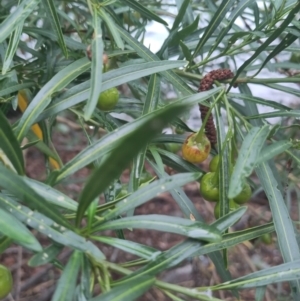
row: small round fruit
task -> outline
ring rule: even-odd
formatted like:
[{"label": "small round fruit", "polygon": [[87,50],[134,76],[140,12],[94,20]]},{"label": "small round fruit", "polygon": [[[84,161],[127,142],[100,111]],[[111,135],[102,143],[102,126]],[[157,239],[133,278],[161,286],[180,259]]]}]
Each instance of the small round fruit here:
[{"label": "small round fruit", "polygon": [[203,135],[201,141],[199,142],[195,141],[195,139],[197,135],[197,133],[192,133],[194,134],[189,135],[186,139],[182,146],[182,154],[184,159],[191,163],[200,163],[206,160],[210,152],[211,148],[211,144],[206,135]]},{"label": "small round fruit", "polygon": [[267,245],[273,244],[272,243],[272,235],[270,233],[266,233],[264,234],[260,237],[260,238],[263,243]]},{"label": "small round fruit", "polygon": [[180,144],[176,143],[166,143],[165,146],[167,150],[173,153],[177,153],[180,149]]},{"label": "small round fruit", "polygon": [[124,23],[128,24],[130,26],[134,26],[132,25],[138,24],[139,19],[140,21],[141,15],[139,12],[135,11],[127,12],[123,13],[123,19]]},{"label": "small round fruit", "polygon": [[233,199],[235,203],[240,204],[240,205],[245,203],[251,198],[252,192],[250,185],[247,183],[245,183],[241,192]]},{"label": "small round fruit", "polygon": [[5,266],[1,265],[0,266],[0,299],[5,298],[10,292],[12,290],[13,284],[12,276],[10,270],[8,270]]},{"label": "small round fruit", "polygon": [[208,201],[213,202],[217,202],[219,199],[219,185],[218,181],[217,174],[213,172],[208,172],[201,178],[200,185],[200,192],[203,198]]},{"label": "small round fruit", "polygon": [[[232,211],[234,211],[239,208],[239,205],[234,202],[233,200],[229,200],[229,214]],[[216,219],[219,219],[220,217],[220,202],[217,202],[214,209],[214,215]]]},{"label": "small round fruit", "polygon": [[210,162],[209,166],[209,170],[212,172],[216,172],[218,170],[219,160],[220,156],[218,155],[216,155]]},{"label": "small round fruit", "polygon": [[97,106],[100,110],[107,111],[109,111],[113,109],[117,103],[119,99],[119,92],[117,88],[113,87],[103,92],[99,95]]}]

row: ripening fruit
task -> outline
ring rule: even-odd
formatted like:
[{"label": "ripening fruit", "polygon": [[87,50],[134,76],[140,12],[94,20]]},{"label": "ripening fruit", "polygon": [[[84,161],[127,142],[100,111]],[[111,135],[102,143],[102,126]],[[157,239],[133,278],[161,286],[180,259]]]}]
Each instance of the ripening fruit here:
[{"label": "ripening fruit", "polygon": [[272,243],[272,237],[270,233],[266,233],[264,234],[260,237],[260,238],[263,243],[267,245],[273,244]]},{"label": "ripening fruit", "polygon": [[139,19],[140,21],[141,15],[139,12],[135,11],[127,12],[123,13],[123,19],[124,23],[128,24],[130,26],[134,26],[132,25],[138,24]]},{"label": "ripening fruit", "polygon": [[210,152],[211,148],[211,144],[207,137],[203,134],[200,142],[196,141],[195,139],[197,135],[197,133],[192,133],[194,134],[189,135],[185,141],[182,146],[182,154],[184,159],[191,163],[200,163],[206,160]]},{"label": "ripening fruit", "polygon": [[240,204],[240,205],[245,203],[251,198],[252,192],[250,185],[247,183],[245,183],[241,192],[233,199],[235,203]]},{"label": "ripening fruit", "polygon": [[220,156],[219,155],[215,155],[217,156],[214,156],[212,160],[210,162],[209,166],[209,170],[212,172],[216,172],[218,170],[219,160]]},{"label": "ripening fruit", "polygon": [[10,270],[5,267],[6,266],[0,265],[0,299],[5,298],[10,292],[12,290],[13,284],[12,276]]},{"label": "ripening fruit", "polygon": [[100,110],[107,111],[109,111],[113,109],[117,103],[119,99],[119,92],[117,88],[113,87],[103,92],[99,95],[97,106]]},{"label": "ripening fruit", "polygon": [[219,201],[219,187],[218,174],[217,174],[214,172],[208,172],[201,178],[200,185],[200,192],[203,198],[206,200],[211,202],[215,202]]}]

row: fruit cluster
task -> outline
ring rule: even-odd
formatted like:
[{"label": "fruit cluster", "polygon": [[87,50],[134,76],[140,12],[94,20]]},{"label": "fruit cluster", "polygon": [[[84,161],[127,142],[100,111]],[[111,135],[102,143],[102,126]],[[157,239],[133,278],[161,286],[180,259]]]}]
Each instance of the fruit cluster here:
[{"label": "fruit cluster", "polygon": [[[203,176],[200,181],[200,192],[203,198],[208,201],[213,202],[217,202],[214,212],[216,218],[220,217],[219,189],[219,177],[218,173],[219,165],[219,161],[220,157],[217,154],[211,161],[209,167],[210,171]],[[241,205],[247,202],[251,197],[252,193],[250,185],[246,182],[242,190],[234,199],[230,199],[229,202],[230,211],[237,209]]]}]

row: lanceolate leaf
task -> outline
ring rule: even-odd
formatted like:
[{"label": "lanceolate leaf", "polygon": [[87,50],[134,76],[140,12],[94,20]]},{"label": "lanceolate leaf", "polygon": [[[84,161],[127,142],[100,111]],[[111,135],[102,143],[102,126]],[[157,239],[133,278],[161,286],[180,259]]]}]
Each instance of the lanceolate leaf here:
[{"label": "lanceolate leaf", "polygon": [[9,213],[1,209],[0,210],[0,233],[1,233],[12,239],[16,242],[22,245],[31,250],[38,252],[42,250],[41,246],[33,234],[28,230],[26,226],[25,226]]},{"label": "lanceolate leaf", "polygon": [[[6,118],[0,110],[0,147],[10,161],[13,166],[18,173],[22,175],[24,174],[24,161],[22,152],[18,142],[13,132],[9,123]],[[0,161],[1,163],[1,159],[0,157]]]},{"label": "lanceolate leaf", "polygon": [[124,251],[140,257],[148,260],[155,259],[153,258],[161,253],[161,252],[153,248],[130,241],[122,239],[112,237],[96,236],[92,236],[92,239],[102,242]]},{"label": "lanceolate leaf", "polygon": [[[273,218],[274,224],[278,239],[278,242],[283,259],[286,262],[292,262],[300,259],[300,254],[298,244],[296,238],[294,227],[281,192],[278,188],[278,184],[270,167],[267,163],[264,163],[255,169],[263,188],[269,201],[270,206]],[[291,281],[292,290],[297,301],[300,297],[300,281],[298,276],[298,281]],[[296,278],[295,276],[291,280]]]},{"label": "lanceolate leaf", "polygon": [[262,270],[240,278],[231,281],[223,284],[217,285],[211,289],[215,290],[228,289],[236,287],[242,289],[255,287],[262,286],[279,282],[289,281],[295,279],[300,279],[300,260],[296,260],[289,263],[285,263],[274,267],[268,268]]},{"label": "lanceolate leaf", "polygon": [[86,105],[84,109],[84,116],[85,120],[89,120],[96,107],[98,99],[102,89],[102,80],[103,58],[102,60],[103,52],[103,42],[102,38],[101,19],[97,12],[97,9],[94,9],[93,16],[93,22],[94,32],[92,42],[92,52],[91,75],[91,81],[89,97]]},{"label": "lanceolate leaf", "polygon": [[61,28],[61,26],[59,20],[54,2],[53,1],[55,0],[42,0],[43,4],[43,8],[45,9],[48,20],[50,20],[53,29],[56,33],[58,38],[58,43],[62,49],[63,52],[66,58],[68,57],[68,53],[66,45]]},{"label": "lanceolate leaf", "polygon": [[232,7],[235,1],[236,0],[224,0],[219,4],[219,8],[218,9],[213,16],[210,22],[206,28],[204,33],[200,39],[198,44],[195,49],[193,55],[193,59],[198,55],[204,46],[205,44],[214,32],[224,19],[226,14]]},{"label": "lanceolate leaf", "polygon": [[75,293],[75,289],[77,280],[77,274],[78,276],[79,269],[81,262],[82,252],[76,251],[74,251],[72,255],[68,260],[68,262],[64,269],[64,270],[58,281],[58,283],[56,289],[52,298],[50,299],[53,301],[62,301],[60,300],[68,301],[72,301]]},{"label": "lanceolate leaf", "polygon": [[300,9],[300,3],[299,0],[291,10],[288,15],[280,25],[259,48],[255,50],[254,54],[247,60],[243,63],[241,67],[237,70],[236,74],[232,81],[230,85],[230,87],[232,86],[234,82],[247,66],[257,58],[261,53],[263,51],[276,39],[280,36],[285,29],[291,22]]},{"label": "lanceolate leaf", "polygon": [[144,16],[150,19],[151,20],[153,20],[165,25],[168,25],[165,21],[155,14],[149,10],[148,11],[147,6],[143,5],[137,1],[133,0],[124,0],[124,4],[125,3],[130,7],[139,12]]},{"label": "lanceolate leaf", "polygon": [[135,300],[145,292],[151,288],[151,287],[155,282],[155,278],[150,276],[146,275],[140,278],[139,279],[137,283],[136,279],[129,281],[124,284],[118,285],[108,292],[100,295],[91,299],[88,300],[91,301],[131,301]]},{"label": "lanceolate leaf", "polygon": [[0,163],[0,186],[11,193],[11,194],[27,204],[27,205],[33,209],[37,209],[37,210],[61,225],[70,228],[71,224],[65,219],[61,213],[52,206],[50,207],[47,203],[42,196],[38,195],[31,187],[26,184],[22,177],[17,175],[6,168]]},{"label": "lanceolate leaf", "polygon": [[19,43],[23,27],[23,22],[17,26],[12,34],[9,39],[9,42],[8,47],[6,52],[2,70],[2,71],[3,76],[11,67],[11,64],[16,51]]},{"label": "lanceolate leaf", "polygon": [[26,207],[21,205],[11,198],[0,193],[0,207],[11,213],[15,217],[22,222],[35,229],[60,245],[70,247],[77,250],[84,252],[88,255],[92,256],[95,260],[99,262],[105,259],[104,255],[99,248],[89,241],[88,241],[83,237],[70,230],[69,230],[50,219],[39,212],[35,212]]},{"label": "lanceolate leaf", "polygon": [[20,5],[19,4],[14,12],[13,12],[3,21],[2,22],[0,26],[0,43],[2,43],[14,30],[17,26],[24,22],[24,21],[31,13],[34,8],[36,8],[40,1],[41,0],[23,0]]},{"label": "lanceolate leaf", "polygon": [[90,68],[90,63],[87,58],[82,58],[69,65],[54,76],[38,93],[30,103],[19,122],[17,129],[17,138],[20,142],[27,133],[31,126],[35,123],[38,116],[46,107],[50,103],[51,99],[53,93],[58,91],[63,88],[78,76]]},{"label": "lanceolate leaf", "polygon": [[114,39],[115,42],[118,48],[119,48],[122,50],[124,50],[124,44],[120,36],[115,24],[109,14],[106,13],[105,10],[99,10],[99,12],[98,12],[100,16],[105,23]]},{"label": "lanceolate leaf", "polygon": [[229,198],[233,198],[241,192],[246,178],[251,174],[254,169],[255,165],[265,141],[272,127],[266,125],[260,128],[258,127],[253,127],[249,132],[245,138],[243,142],[230,180],[228,195]]},{"label": "lanceolate leaf", "polygon": [[197,239],[200,239],[206,241],[218,241],[221,239],[220,232],[215,228],[211,226],[206,225],[205,223],[192,221],[192,220],[175,217],[159,215],[144,215],[140,216],[136,216],[123,218],[103,223],[94,229],[94,231],[103,231],[109,229],[141,228],[142,229],[153,229],[158,231],[162,231],[174,233]]},{"label": "lanceolate leaf", "polygon": [[186,173],[184,174],[180,174],[166,178],[162,178],[149,184],[142,187],[128,197],[116,204],[115,209],[110,210],[108,213],[102,216],[107,220],[111,219],[131,209],[141,205],[154,197],[161,192],[168,191],[173,188],[177,188],[195,180],[201,175],[198,173]]},{"label": "lanceolate leaf", "polygon": [[291,141],[284,140],[280,140],[282,141],[275,142],[272,144],[267,146],[262,149],[260,154],[256,162],[256,165],[258,165],[271,159],[287,150],[294,145],[293,144]]}]

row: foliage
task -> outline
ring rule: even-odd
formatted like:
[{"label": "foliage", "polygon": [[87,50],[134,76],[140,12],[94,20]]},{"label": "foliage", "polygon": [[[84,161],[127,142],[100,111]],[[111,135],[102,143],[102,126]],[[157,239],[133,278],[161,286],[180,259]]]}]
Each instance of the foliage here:
[{"label": "foliage", "polygon": [[[257,300],[261,300],[265,286],[278,282],[289,281],[294,300],[300,300],[300,257],[296,220],[292,222],[287,205],[287,198],[295,190],[300,193],[295,180],[299,174],[299,146],[296,136],[300,111],[265,98],[253,96],[248,84],[261,85],[299,97],[299,91],[284,84],[289,83],[300,83],[299,64],[293,60],[280,61],[278,57],[299,56],[299,18],[300,2],[296,0],[282,1],[205,1],[176,0],[176,9],[169,2],[124,0],[98,2],[94,0],[80,1],[33,0],[11,1],[2,0],[0,8],[0,60],[1,64],[0,87],[1,106],[0,119],[0,216],[0,254],[14,242],[34,253],[28,264],[32,266],[53,263],[63,269],[52,300],[135,300],[154,285],[173,300],[188,298],[195,300],[220,300],[207,295],[206,291],[230,289],[236,297],[239,289],[257,288]],[[217,143],[211,153],[219,153],[218,174],[219,195],[217,220],[209,225],[204,222],[191,201],[180,187],[200,178],[206,172],[163,147],[167,143],[182,143],[185,138],[180,132],[191,132],[185,120],[192,106],[200,103],[213,109],[216,125]],[[227,269],[227,248],[275,231],[277,235],[278,244],[285,263],[266,269],[233,280]],[[189,258],[205,254],[211,257],[223,282],[213,287],[192,289],[159,281],[157,275]],[[271,223],[228,234],[228,229],[238,221],[245,212],[245,206],[231,211],[229,199],[238,196],[250,175],[256,175],[260,181],[252,187],[257,191],[263,189],[269,202],[273,218]],[[56,117],[63,114],[74,119],[90,142],[78,155],[68,162],[61,161],[52,142],[51,134],[56,125]],[[129,228],[151,229],[183,235],[185,240],[164,252],[125,239],[122,230]],[[134,209],[164,191],[169,191],[181,209],[184,218],[159,215],[134,216]],[[46,182],[38,182],[26,176],[22,149],[37,146],[46,155],[47,177]],[[76,172],[94,163],[92,174],[86,181],[78,198],[74,200],[61,192],[59,187]],[[131,264],[139,267],[132,270],[108,261],[97,242],[105,243],[137,256],[139,260]],[[167,27],[168,35],[158,52],[153,52],[142,43],[152,21]],[[197,93],[200,81],[210,70],[229,67],[235,76],[222,81],[212,81],[217,87]],[[112,111],[105,112],[97,108],[98,97],[103,91],[123,85],[119,101]],[[157,176],[156,180],[141,184],[139,180],[143,174],[145,163],[150,164]],[[130,179],[126,186],[127,194],[121,197],[120,175],[130,165]],[[66,265],[62,266],[56,259],[64,246],[74,250]],[[5,113],[18,106],[24,114],[13,124],[9,123]],[[49,245],[44,248],[27,226],[48,237]],[[268,78],[258,77],[262,70],[281,73],[280,77]],[[170,177],[164,170],[165,164],[179,173]],[[111,113],[124,113],[131,117],[130,123]],[[290,178],[283,171],[291,165],[295,177]],[[116,230],[117,238],[105,235],[104,230]],[[165,127],[177,128],[173,135],[162,132]],[[259,113],[258,104],[270,109],[269,113]],[[280,121],[275,125],[268,123],[271,117],[279,117]],[[176,99],[168,100],[168,91],[174,91]],[[94,288],[99,283],[101,294],[94,295]],[[94,126],[94,135],[85,130],[89,126]],[[98,196],[104,196],[105,203],[99,203]],[[176,10],[174,16],[166,7]],[[105,130],[105,135],[99,135],[100,129]],[[26,136],[27,145],[21,144]],[[119,274],[118,280],[110,275]],[[166,22],[172,17],[172,25]]]}]

